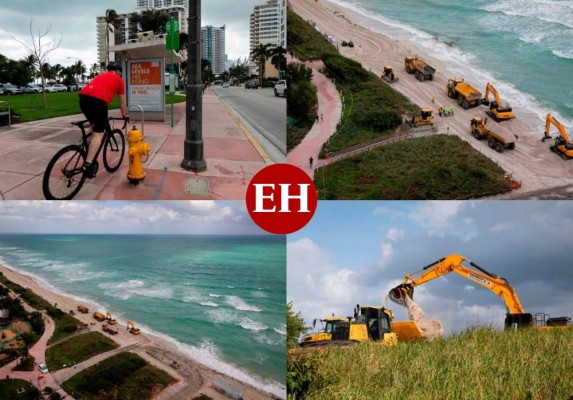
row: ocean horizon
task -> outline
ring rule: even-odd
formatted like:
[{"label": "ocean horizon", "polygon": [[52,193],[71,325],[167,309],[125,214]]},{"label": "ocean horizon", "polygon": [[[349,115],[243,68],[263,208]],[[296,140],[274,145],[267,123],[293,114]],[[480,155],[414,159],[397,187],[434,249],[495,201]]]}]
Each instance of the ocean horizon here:
[{"label": "ocean horizon", "polygon": [[41,285],[57,293],[72,297],[102,311],[108,311],[121,323],[131,319],[142,330],[171,342],[183,353],[211,368],[283,398],[285,391],[286,322],[285,317],[286,293],[286,240],[284,236],[264,235],[259,236],[205,235],[14,234],[2,234],[0,238],[0,264],[33,278]]},{"label": "ocean horizon", "polygon": [[364,27],[396,39],[410,42],[429,55],[443,62],[454,75],[463,77],[483,92],[488,81],[498,89],[503,100],[510,103],[519,118],[524,117],[540,137],[543,133],[546,113],[550,113],[564,124],[570,131],[573,127],[573,86],[570,81],[573,70],[573,0],[501,0],[493,3],[485,0],[470,0],[461,3],[453,0],[441,1],[433,0],[394,2],[383,0],[326,0],[343,8]]}]

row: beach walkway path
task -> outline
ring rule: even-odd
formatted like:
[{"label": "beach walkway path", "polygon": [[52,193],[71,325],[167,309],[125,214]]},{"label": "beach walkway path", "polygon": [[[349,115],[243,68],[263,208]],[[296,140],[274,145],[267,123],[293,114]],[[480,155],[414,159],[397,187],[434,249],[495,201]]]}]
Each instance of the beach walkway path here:
[{"label": "beach walkway path", "polygon": [[[317,87],[318,107],[317,114],[319,117],[308,133],[298,146],[294,148],[291,152],[287,154],[287,163],[297,166],[306,172],[313,179],[315,169],[321,165],[318,158],[322,145],[335,133],[337,125],[341,118],[342,104],[340,96],[334,83],[328,78],[318,71],[324,66],[321,61],[306,62],[306,65],[313,70],[312,83]],[[311,166],[309,161],[311,156],[314,161]]]},{"label": "beach walkway path", "polygon": [[[73,399],[73,397],[67,394],[64,390],[60,388],[52,373],[43,374],[36,368],[32,371],[11,371],[17,364],[17,360],[16,360],[0,368],[0,376],[12,379],[20,379],[28,381],[40,389],[47,387],[51,387],[67,399]],[[29,354],[34,357],[36,364],[41,363],[45,363],[45,351],[48,346],[47,342],[54,332],[55,328],[54,320],[44,313],[43,313],[45,328],[43,335],[29,350]],[[28,306],[24,301],[22,303],[27,311],[37,311]]]}]

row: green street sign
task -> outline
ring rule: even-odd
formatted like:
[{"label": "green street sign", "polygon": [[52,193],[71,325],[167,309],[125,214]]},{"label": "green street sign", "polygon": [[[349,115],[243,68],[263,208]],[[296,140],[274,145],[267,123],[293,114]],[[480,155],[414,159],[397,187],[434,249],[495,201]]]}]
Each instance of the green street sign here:
[{"label": "green street sign", "polygon": [[168,33],[166,37],[166,49],[169,50],[179,50],[179,33]]},{"label": "green street sign", "polygon": [[169,33],[175,33],[179,32],[179,24],[178,20],[171,18],[173,19],[168,20],[166,24],[166,32]]}]

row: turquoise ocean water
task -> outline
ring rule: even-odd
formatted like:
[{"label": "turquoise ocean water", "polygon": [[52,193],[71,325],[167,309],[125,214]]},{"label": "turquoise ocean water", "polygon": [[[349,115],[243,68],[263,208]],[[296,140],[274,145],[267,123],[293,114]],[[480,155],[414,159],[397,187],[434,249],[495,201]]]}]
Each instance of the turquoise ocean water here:
[{"label": "turquoise ocean water", "polygon": [[285,347],[286,261],[285,238],[278,236],[181,236],[149,235],[141,236],[119,235],[0,235],[0,263],[37,278],[44,285],[56,291],[95,305],[102,310],[109,310],[121,323],[131,319],[144,331],[152,332],[178,345],[180,349],[206,365],[283,397],[285,388]]},{"label": "turquoise ocean water", "polygon": [[454,73],[463,77],[485,92],[485,82],[491,81],[504,99],[509,101],[519,114],[529,114],[529,119],[542,135],[546,113],[550,112],[564,123],[569,133],[573,130],[573,0],[468,0],[464,1],[446,0],[408,0],[404,1],[374,0],[328,0],[345,8],[366,27],[397,39],[412,41],[423,51],[441,60]]}]

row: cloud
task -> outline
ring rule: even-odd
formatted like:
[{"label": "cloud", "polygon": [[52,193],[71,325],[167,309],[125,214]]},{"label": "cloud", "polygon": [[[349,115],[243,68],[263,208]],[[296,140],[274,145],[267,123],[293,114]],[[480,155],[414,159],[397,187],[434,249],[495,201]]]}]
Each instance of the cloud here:
[{"label": "cloud", "polygon": [[462,209],[465,207],[464,202],[460,201],[426,201],[424,202],[420,202],[408,216],[413,221],[426,228],[434,229],[438,229],[446,227],[450,225],[452,220],[456,218]]},{"label": "cloud", "polygon": [[73,233],[160,233],[187,234],[192,233],[207,234],[264,233],[247,217],[243,202],[209,201],[181,201],[159,202],[150,201],[118,202],[92,201],[75,201],[62,203],[39,201],[0,202],[0,233]]},{"label": "cloud", "polygon": [[388,230],[386,234],[386,238],[394,242],[395,242],[403,238],[405,234],[404,230],[393,228],[392,228]]}]

